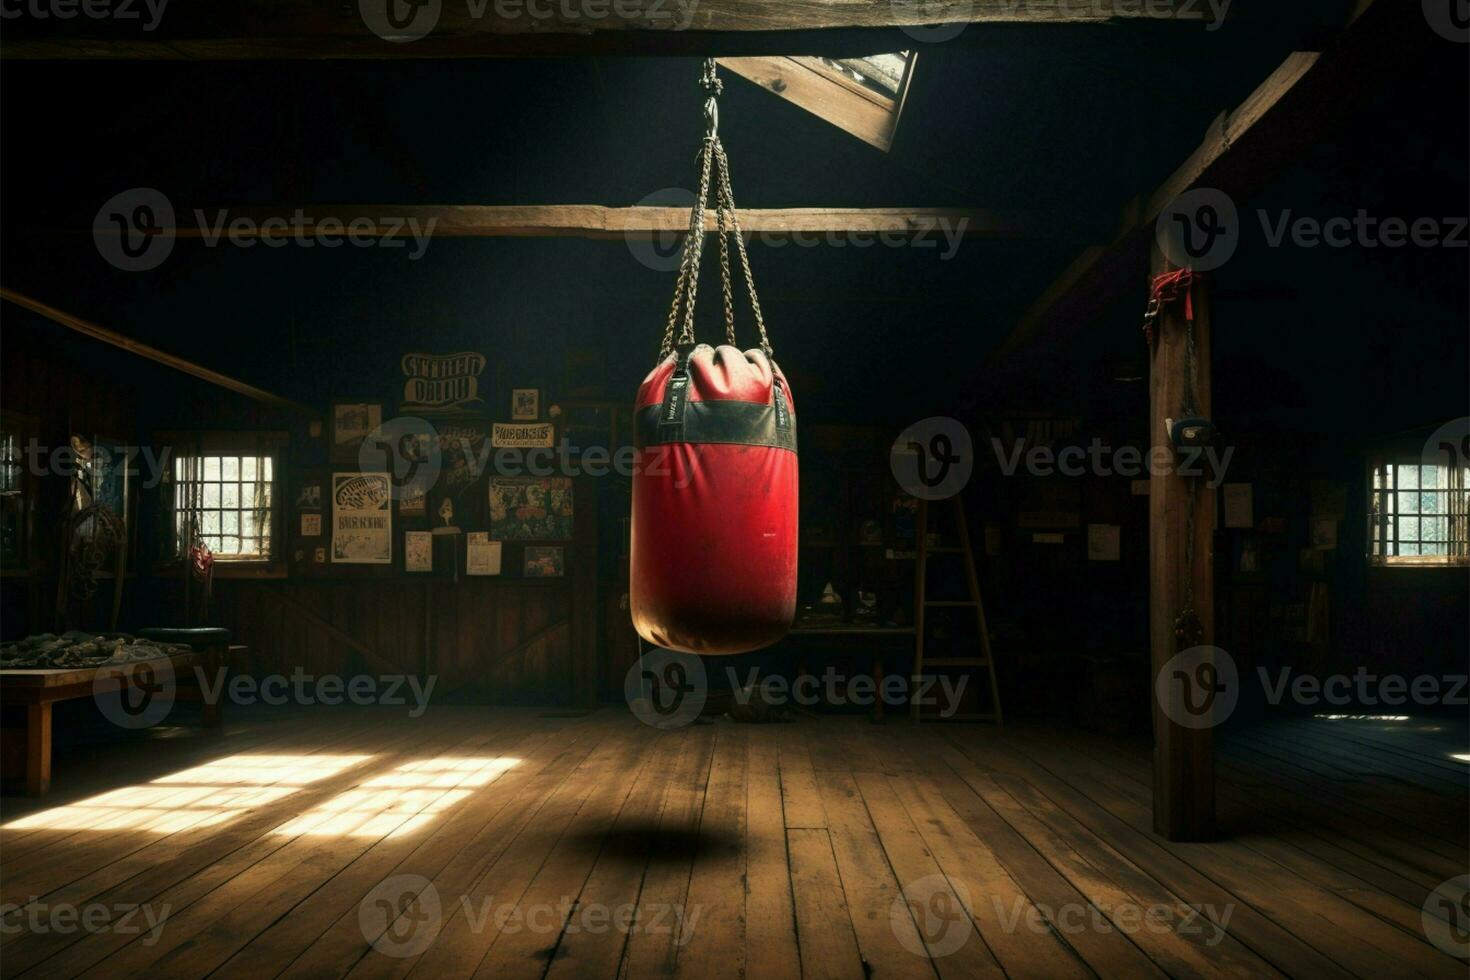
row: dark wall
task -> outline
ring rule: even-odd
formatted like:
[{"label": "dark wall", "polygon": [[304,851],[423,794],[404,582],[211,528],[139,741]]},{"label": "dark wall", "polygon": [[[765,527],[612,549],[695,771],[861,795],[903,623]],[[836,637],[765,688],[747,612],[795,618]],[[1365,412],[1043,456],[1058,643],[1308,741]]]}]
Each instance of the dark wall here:
[{"label": "dark wall", "polygon": [[[0,62],[0,103],[13,139],[1,188],[4,284],[322,411],[339,394],[395,400],[403,352],[483,350],[490,403],[503,406],[513,386],[565,389],[567,352],[582,351],[603,368],[603,395],[626,400],[651,364],[673,284],[671,272],[641,264],[629,243],[564,239],[433,239],[419,260],[402,250],[209,247],[185,241],[154,271],[127,274],[104,263],[87,231],[101,202],[131,186],[159,187],[179,210],[300,203],[628,203],[691,183],[699,125],[694,59],[603,59],[469,63],[67,64]],[[960,418],[980,443],[1003,414],[1077,417],[1078,436],[1147,446],[1145,385],[1146,353],[1138,330],[1147,270],[1128,300],[1099,311],[1024,363],[988,359],[1023,311],[1086,243],[1109,239],[1123,201],[1158,184],[1194,147],[1217,111],[1240,102],[1288,51],[1311,46],[1344,5],[1313,4],[1268,22],[1235,22],[1218,31],[989,33],[984,43],[924,47],[895,150],[885,155],[738,79],[727,79],[721,125],[743,207],[961,205],[1038,209],[1055,219],[1056,234],[1025,242],[966,240],[951,257],[939,248],[752,246],[752,261],[777,354],[797,393],[803,425],[866,424],[890,431],[935,413]],[[1465,250],[1269,248],[1256,227],[1216,276],[1215,403],[1219,427],[1237,449],[1231,477],[1279,486],[1297,535],[1311,480],[1338,481],[1361,508],[1363,454],[1381,436],[1467,414]],[[1349,126],[1239,209],[1302,214],[1461,215],[1467,213],[1467,124],[1464,49],[1426,33],[1420,51],[1391,78],[1361,79]],[[303,423],[120,352],[102,350],[10,306],[4,307],[5,406],[44,415],[48,440],[91,421],[79,406],[113,388],[117,405],[97,415],[121,435],[197,427],[300,429]],[[999,626],[1026,648],[1105,654],[1142,649],[1140,502],[1103,478],[1076,490],[1086,520],[1124,525],[1124,562],[1113,568],[1088,564],[1074,535],[1063,559],[1019,556],[990,570]],[[1350,512],[1330,571],[1334,656],[1349,663],[1437,658],[1464,649],[1465,576],[1399,575],[1378,590],[1363,561],[1360,511]],[[977,522],[1010,520],[1034,488],[987,470],[970,495]],[[1275,585],[1237,600],[1243,645],[1265,645]],[[221,607],[258,620],[265,600],[222,586]],[[301,638],[282,641],[282,664],[337,648]],[[340,627],[349,615],[324,585],[310,607]],[[84,359],[96,383],[46,382]],[[708,275],[701,291],[707,327],[715,325],[718,287]],[[132,96],[80,102],[66,95],[80,87]],[[414,622],[421,598],[382,598]]]}]

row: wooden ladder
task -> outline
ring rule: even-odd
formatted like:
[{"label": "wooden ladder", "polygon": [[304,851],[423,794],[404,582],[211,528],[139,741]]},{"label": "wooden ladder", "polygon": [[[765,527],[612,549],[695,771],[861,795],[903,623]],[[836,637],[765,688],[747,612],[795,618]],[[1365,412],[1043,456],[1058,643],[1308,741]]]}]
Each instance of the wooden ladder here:
[{"label": "wooden ladder", "polygon": [[[928,540],[929,524],[928,501],[920,499],[918,503],[917,522],[915,594],[915,656],[913,668],[914,692],[918,691],[925,668],[985,668],[988,673],[992,711],[956,713],[941,720],[960,721],[994,721],[998,726],[1002,724],[1002,712],[994,661],[967,522],[960,495],[950,497],[960,542],[958,546],[930,546]],[[925,658],[927,611],[937,607],[972,607],[975,612],[979,641],[979,656],[971,657],[958,656]],[[955,554],[963,557],[970,599],[966,600],[929,600],[927,593],[928,561],[930,554]],[[911,712],[914,723],[922,721],[921,706],[916,698],[911,701]]]}]

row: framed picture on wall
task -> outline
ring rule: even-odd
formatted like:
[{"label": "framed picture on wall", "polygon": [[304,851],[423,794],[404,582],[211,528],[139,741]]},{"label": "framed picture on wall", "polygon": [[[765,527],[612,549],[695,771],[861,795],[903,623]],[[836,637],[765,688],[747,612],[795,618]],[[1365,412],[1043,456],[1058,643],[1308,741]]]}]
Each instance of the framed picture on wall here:
[{"label": "framed picture on wall", "polygon": [[331,407],[329,451],[332,462],[357,463],[364,438],[382,424],[382,403],[366,401],[334,401]]},{"label": "framed picture on wall", "polygon": [[512,421],[537,421],[540,417],[540,390],[535,388],[517,388],[512,390]]},{"label": "framed picture on wall", "polygon": [[566,477],[493,477],[489,485],[490,533],[496,540],[570,540],[573,532],[573,492],[571,479]]},{"label": "framed picture on wall", "polygon": [[562,546],[528,546],[524,548],[523,567],[523,575],[527,578],[551,578],[562,577],[564,573],[564,555]]}]

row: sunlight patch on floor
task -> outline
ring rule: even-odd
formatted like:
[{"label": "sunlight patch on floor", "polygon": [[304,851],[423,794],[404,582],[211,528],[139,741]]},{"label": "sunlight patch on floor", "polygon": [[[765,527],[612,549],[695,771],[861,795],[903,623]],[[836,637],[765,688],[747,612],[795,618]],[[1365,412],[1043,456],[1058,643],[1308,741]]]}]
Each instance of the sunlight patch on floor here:
[{"label": "sunlight patch on floor", "polygon": [[317,836],[396,837],[413,832],[435,819],[438,815],[517,764],[520,759],[501,757],[445,757],[412,761],[370,779],[275,829],[277,834]]},{"label": "sunlight patch on floor", "polygon": [[22,817],[4,825],[6,830],[139,830],[161,833],[219,825],[253,808],[282,800],[305,786],[372,759],[371,755],[307,755],[241,754],[220,759],[139,785],[121,788],[73,803]]}]

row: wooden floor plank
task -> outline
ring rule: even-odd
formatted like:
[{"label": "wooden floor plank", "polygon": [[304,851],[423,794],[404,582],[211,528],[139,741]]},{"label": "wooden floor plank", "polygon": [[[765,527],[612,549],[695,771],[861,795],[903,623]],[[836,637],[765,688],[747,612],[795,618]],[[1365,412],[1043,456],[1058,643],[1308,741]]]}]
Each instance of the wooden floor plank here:
[{"label": "wooden floor plank", "polygon": [[[866,717],[823,715],[777,725],[742,725],[727,719],[666,733],[647,728],[619,707],[561,720],[518,709],[439,708],[419,720],[348,708],[306,713],[293,724],[244,712],[210,752],[196,743],[151,761],[128,757],[137,746],[115,746],[121,765],[76,776],[76,796],[96,796],[249,747],[285,754],[361,754],[371,759],[273,799],[259,798],[213,827],[188,815],[156,832],[0,828],[0,891],[31,903],[6,913],[0,938],[0,976],[317,977],[728,977],[1077,978],[1089,976],[1463,976],[1464,966],[1424,936],[1421,904],[1431,888],[1464,868],[1467,800],[1444,758],[1464,737],[1453,725],[1367,722],[1350,730],[1319,719],[1292,719],[1221,738],[1220,803],[1224,840],[1177,845],[1152,834],[1148,744],[1050,727],[873,725]],[[426,789],[397,784],[376,800],[403,806],[359,835],[304,833],[332,816],[319,808],[409,761],[448,756],[517,760],[461,796],[444,780]],[[25,913],[59,904],[120,906],[135,901],[171,906],[156,943],[120,930],[29,930]],[[401,879],[414,882],[381,907],[382,885]],[[420,930],[429,897],[440,901],[434,927]],[[26,802],[6,801],[6,813],[37,812]],[[1149,928],[1129,914],[1157,913]],[[402,955],[404,938],[425,940]]]},{"label": "wooden floor plank", "polygon": [[[1329,889],[1294,874],[1241,844],[1227,841],[1200,848],[1164,842],[1165,847],[1215,880],[1237,897],[1278,921],[1349,970],[1370,969],[1382,975],[1451,976],[1451,962],[1423,958],[1422,943],[1331,893]],[[1152,821],[1147,794],[1131,789],[1127,780],[1113,778],[1098,801],[1138,829],[1151,826]],[[1060,774],[1095,793],[1099,788],[1099,778],[1070,765]]]},{"label": "wooden floor plank", "polygon": [[676,967],[682,930],[672,928],[679,916],[689,914],[688,891],[691,873],[700,844],[699,831],[716,739],[716,725],[696,725],[678,732],[678,750],[682,756],[678,771],[667,792],[658,827],[659,844],[650,857],[634,913],[641,926],[629,934],[619,975],[634,978],[672,975]]},{"label": "wooden floor plank", "polygon": [[777,726],[761,726],[752,730],[748,741],[746,851],[746,924],[748,940],[744,952],[744,975],[751,980],[763,977],[783,977],[799,975],[800,961],[785,825],[784,806],[779,769]]},{"label": "wooden floor plank", "polygon": [[744,950],[747,942],[745,877],[746,831],[748,796],[748,730],[734,724],[717,727],[717,738],[699,830],[700,841],[694,860],[677,954],[675,976],[692,980],[738,980],[743,974]]},{"label": "wooden floor plank", "polygon": [[[1244,902],[1165,848],[1162,840],[1123,821],[1082,790],[1024,754],[1007,752],[993,745],[951,737],[952,749],[935,752],[967,785],[990,774],[1020,780],[1056,802],[1098,837],[1105,840],[1168,891],[1183,897],[1263,959],[1287,975],[1346,978],[1353,975]],[[945,783],[945,794],[962,793],[954,784]],[[1234,911],[1228,921],[1222,920],[1220,909]]]},{"label": "wooden floor plank", "polygon": [[848,905],[852,926],[862,956],[873,975],[933,980],[937,973],[911,914],[895,915],[896,907],[906,909],[902,888],[889,862],[860,791],[851,774],[828,770],[817,772],[818,785],[830,826],[829,833],[836,865]]},{"label": "wooden floor plank", "polygon": [[[485,820],[504,806],[507,798],[494,784],[522,766],[536,766],[553,757],[564,741],[551,741],[551,732],[503,733],[497,729],[493,740],[474,747],[475,754],[517,759],[516,763],[496,773],[490,781],[477,786],[471,800],[428,827],[423,835],[394,836],[380,841],[257,936],[214,973],[216,978],[275,976],[308,950],[316,957],[331,957],[330,951],[316,946],[345,908],[353,908],[386,879],[394,875],[439,870],[459,852]],[[576,729],[564,731],[563,739],[575,740]],[[540,751],[550,741],[550,752]]]},{"label": "wooden floor plank", "polygon": [[[103,860],[97,870],[40,897],[37,901],[49,905],[89,905],[109,911],[121,904],[164,903],[177,910],[225,883],[290,842],[268,832],[283,821],[282,804],[302,809],[320,804],[361,780],[363,770],[373,760],[347,767],[337,775],[305,786],[282,801],[252,808],[228,823],[188,829],[125,848],[116,860]],[[61,960],[44,968],[49,972],[93,963],[130,940],[126,934],[111,930],[91,933],[51,931],[44,933],[25,933],[4,944],[4,970],[19,972],[72,946]],[[322,753],[344,752],[391,759],[394,747],[411,741],[414,736],[405,733],[400,739],[373,742],[374,752],[365,752],[359,736],[345,733],[341,739],[323,738],[316,742]],[[312,752],[308,743],[298,743],[303,754]],[[114,835],[102,833],[104,841]]]},{"label": "wooden floor plank", "polygon": [[[157,972],[163,975],[192,977],[210,974],[295,905],[392,832],[452,789],[444,786],[406,801],[382,826],[363,835],[300,833],[286,831],[287,843],[171,917],[161,940],[149,946],[137,940],[110,955],[82,976],[111,976],[128,972]],[[473,753],[489,735],[446,722],[431,738],[410,741],[394,758],[380,757],[361,775],[367,779],[382,777],[394,766],[447,752]],[[308,831],[313,821],[311,815],[334,805],[329,798],[319,810],[305,809]],[[360,782],[346,791],[371,791]]]},{"label": "wooden floor plank", "polygon": [[787,832],[792,888],[794,898],[802,978],[806,980],[864,980],[866,973],[851,923],[851,916],[842,886],[828,832],[820,828],[791,828]]},{"label": "wooden floor plank", "polygon": [[607,910],[609,926],[563,931],[546,974],[548,980],[567,980],[580,977],[616,977],[632,924],[627,918],[635,910],[651,852],[662,844],[658,834],[659,819],[670,785],[678,779],[679,734],[665,732],[651,750],[651,757],[645,764],[599,853],[579,899],[579,908]]},{"label": "wooden floor plank", "polygon": [[815,772],[804,737],[804,729],[808,726],[792,725],[782,731],[783,737],[778,744],[778,753],[785,823],[787,829],[826,829],[827,822],[815,780]]}]

